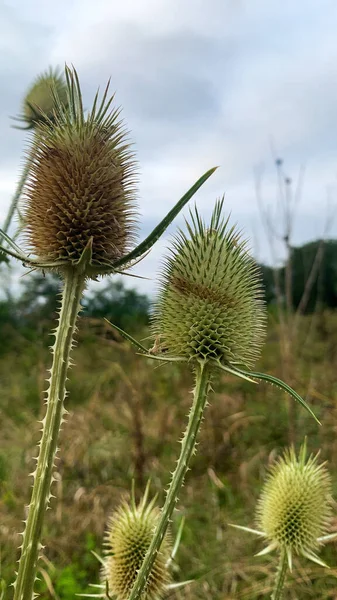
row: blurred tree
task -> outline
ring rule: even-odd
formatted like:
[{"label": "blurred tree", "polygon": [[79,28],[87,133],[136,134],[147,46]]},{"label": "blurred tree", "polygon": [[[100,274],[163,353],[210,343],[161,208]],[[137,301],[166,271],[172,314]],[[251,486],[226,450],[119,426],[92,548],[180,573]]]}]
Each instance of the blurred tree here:
[{"label": "blurred tree", "polygon": [[18,313],[21,320],[32,324],[38,322],[47,322],[54,318],[58,306],[57,295],[59,293],[61,284],[59,278],[54,274],[48,272],[45,276],[42,272],[37,272],[23,277],[21,281],[21,287],[22,291],[16,303]]},{"label": "blurred tree", "polygon": [[128,330],[134,330],[147,324],[149,319],[149,308],[150,304],[147,296],[139,293],[133,289],[126,288],[121,280],[114,281],[112,280],[104,287],[85,296],[83,303],[84,310],[82,315],[97,318],[106,318],[121,328]]},{"label": "blurred tree", "polygon": [[[58,294],[60,290],[60,281],[57,275],[51,273],[45,274],[38,272],[23,277],[20,281],[19,293],[12,293],[4,266],[0,272],[1,291],[0,302],[0,327],[1,351],[5,352],[16,347],[18,340],[30,342],[36,339],[44,339],[44,343],[51,343],[48,334],[50,327],[50,322],[55,316],[58,306]],[[83,307],[82,316],[101,319],[106,317],[120,327],[134,331],[148,323],[149,317],[149,299],[135,290],[126,288],[121,280],[115,281],[111,280],[105,287],[91,290],[86,295],[83,301]]]},{"label": "blurred tree", "polygon": [[[5,350],[16,331],[30,340],[49,328],[49,321],[54,317],[58,306],[57,295],[60,289],[60,279],[54,274],[38,272],[22,277],[19,294],[12,293],[8,280],[8,267],[2,262],[0,269],[1,294],[0,299],[0,336],[3,342],[1,347]],[[307,313],[315,310],[318,302],[322,306],[330,308],[337,307],[337,240],[317,240],[296,248],[292,248],[292,292],[293,308]],[[147,296],[125,286],[122,279],[109,281],[105,286],[89,290],[83,301],[83,316],[100,319],[105,317],[121,328],[133,331],[149,323],[150,302]],[[269,306],[276,302],[275,277],[275,269],[265,265],[260,265],[261,272],[265,288],[265,298]],[[285,266],[276,271],[279,277],[282,298],[285,303]],[[306,285],[311,277],[311,286]],[[303,296],[307,296],[304,303]]]},{"label": "blurred tree", "polygon": [[265,293],[265,301],[269,304],[273,303],[276,299],[276,294],[274,278],[274,271],[271,267],[261,264],[263,265],[259,265],[261,272]]},{"label": "blurred tree", "polygon": [[[299,247],[295,247],[291,249],[292,273],[292,300],[294,309],[302,308],[302,312],[310,313],[314,311],[318,302],[324,307],[333,308],[337,306],[337,240],[317,240]],[[265,296],[268,304],[276,302],[276,296],[274,282],[274,273],[272,268],[264,265],[260,265],[265,288]],[[285,266],[279,270],[281,291],[284,299],[285,295]],[[306,291],[308,292],[304,303],[302,298],[306,296]],[[310,280],[310,287],[307,286]]]},{"label": "blurred tree", "polygon": [[317,257],[321,257],[315,273],[311,289],[304,311],[309,313],[314,311],[318,302],[324,306],[332,308],[337,306],[337,240],[328,240],[326,241],[318,240],[293,249],[292,255],[293,265],[293,304],[296,309],[300,304],[306,284],[310,276],[311,271]]}]

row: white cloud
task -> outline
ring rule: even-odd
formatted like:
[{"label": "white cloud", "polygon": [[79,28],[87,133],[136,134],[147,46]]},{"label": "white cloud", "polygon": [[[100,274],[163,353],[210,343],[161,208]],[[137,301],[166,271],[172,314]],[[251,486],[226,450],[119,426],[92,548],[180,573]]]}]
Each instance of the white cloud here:
[{"label": "white cloud", "polygon": [[[85,104],[89,106],[97,86],[103,87],[108,77],[112,75],[112,88],[117,90],[116,102],[124,105],[124,116],[135,140],[140,163],[140,202],[144,228],[148,232],[200,175],[213,165],[220,165],[220,169],[198,193],[196,200],[204,214],[209,214],[215,198],[226,192],[226,205],[251,237],[259,240],[259,255],[267,257],[267,244],[261,231],[255,197],[253,167],[263,161],[267,166],[264,187],[266,197],[275,197],[274,171],[270,151],[270,138],[274,140],[276,152],[284,158],[287,174],[294,178],[301,163],[308,165],[294,238],[299,244],[320,233],[324,219],[322,212],[328,185],[336,197],[337,61],[336,31],[337,17],[334,0],[307,0],[305,8],[302,3],[291,0],[275,3],[265,0],[185,0],[176,3],[171,0],[127,0],[117,3],[106,0],[61,0],[57,4],[43,0],[13,0],[4,12],[6,18],[1,27],[1,45],[3,56],[10,56],[10,61],[3,62],[7,84],[0,106],[0,129],[8,140],[0,151],[3,181],[0,185],[0,216],[9,202],[10,188],[16,182],[23,135],[8,130],[8,114],[18,113],[22,92],[35,74],[51,63],[73,62],[79,71],[83,88]],[[138,267],[137,272],[153,273],[163,247],[158,243],[152,254]],[[330,231],[337,235],[337,224]]]}]

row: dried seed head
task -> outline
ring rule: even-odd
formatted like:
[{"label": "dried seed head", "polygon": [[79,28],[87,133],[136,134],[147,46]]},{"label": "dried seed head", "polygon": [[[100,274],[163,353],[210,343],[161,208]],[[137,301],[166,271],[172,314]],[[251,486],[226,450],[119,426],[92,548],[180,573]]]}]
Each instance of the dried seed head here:
[{"label": "dried seed head", "polygon": [[327,470],[323,464],[318,464],[318,455],[305,458],[306,451],[305,444],[301,450],[298,459],[293,448],[285,452],[283,456],[271,469],[258,503],[257,510],[257,523],[273,547],[284,548],[289,554],[293,552],[314,559],[313,552],[320,546],[319,538],[325,535],[328,531],[331,518],[331,480]]},{"label": "dried seed head", "polygon": [[246,247],[235,228],[228,229],[228,219],[225,223],[221,217],[223,200],[216,203],[209,228],[206,228],[196,211],[192,218],[192,225],[187,224],[189,238],[180,230],[165,264],[158,299],[155,304],[153,318],[153,333],[166,349],[168,356],[181,356],[191,359],[213,359],[219,361],[224,365],[238,364],[251,366],[258,356],[264,339],[266,315],[262,295],[262,288],[257,267],[247,252]]},{"label": "dried seed head", "polygon": [[[102,578],[107,580],[110,594],[116,596],[116,600],[128,600],[131,589],[136,578],[137,573],[141,566],[152,539],[154,530],[160,517],[160,510],[154,506],[154,501],[147,503],[147,494],[138,506],[129,506],[125,501],[110,518],[105,538],[106,555]],[[170,579],[167,564],[171,551],[171,544],[170,535],[167,534],[162,544],[151,571],[144,591],[142,595],[142,600],[157,600],[161,598]]]},{"label": "dried seed head", "polygon": [[68,103],[67,89],[64,77],[56,70],[51,68],[37,78],[29,89],[23,101],[23,113],[20,119],[27,123],[27,128],[31,129],[42,123],[46,123],[46,120],[52,121],[55,107],[55,102],[52,90],[56,92],[62,104],[66,107]]},{"label": "dried seed head", "polygon": [[92,255],[87,274],[93,276],[113,271],[112,262],[121,257],[129,250],[135,234],[135,175],[134,163],[126,138],[126,134],[119,117],[119,110],[110,108],[113,98],[107,99],[107,87],[100,106],[97,105],[97,94],[92,109],[85,117],[82,102],[81,92],[76,73],[66,69],[69,111],[55,93],[56,106],[52,128],[47,124],[41,126],[35,138],[30,173],[24,192],[25,204],[25,235],[30,248],[40,261],[46,263],[59,263],[71,266],[77,264],[88,244],[92,244]]}]

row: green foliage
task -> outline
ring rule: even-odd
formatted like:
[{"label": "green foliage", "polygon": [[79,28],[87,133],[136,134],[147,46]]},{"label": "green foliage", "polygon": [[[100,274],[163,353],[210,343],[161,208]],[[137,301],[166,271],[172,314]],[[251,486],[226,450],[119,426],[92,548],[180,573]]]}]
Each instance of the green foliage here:
[{"label": "green foliage", "polygon": [[106,318],[122,329],[131,330],[139,329],[148,323],[149,313],[149,299],[144,295],[140,294],[133,289],[126,288],[121,280],[111,281],[103,287],[101,285],[98,290],[86,297],[83,302],[83,316],[94,318]]},{"label": "green foliage", "polygon": [[332,308],[337,306],[337,240],[327,240],[323,242],[319,240],[307,244],[299,248],[294,248],[292,253],[293,275],[292,281],[294,306],[297,307],[300,302],[305,284],[309,276],[313,264],[319,251],[320,244],[322,244],[322,256],[319,268],[315,276],[307,307],[307,312],[312,312],[316,307],[318,303],[326,307]]},{"label": "green foliage", "polygon": [[2,252],[0,252],[0,264],[3,263],[8,264],[9,261],[7,255]]},{"label": "green foliage", "polygon": [[[74,554],[70,563],[62,568],[58,568],[51,564],[48,564],[41,573],[36,586],[37,592],[44,598],[52,598],[56,600],[74,600],[77,594],[88,593],[92,593],[92,589],[88,583],[88,579],[91,573],[95,573],[97,565],[97,561],[91,551],[94,545],[92,537],[89,533],[85,540],[83,551]],[[53,596],[49,595],[52,590]]]},{"label": "green foliage", "polygon": [[[61,287],[60,279],[53,273],[44,274],[37,272],[21,279],[20,294],[15,295],[7,289],[4,281],[2,295],[0,302],[0,337],[5,343],[0,344],[0,356],[17,349],[18,345],[37,344],[31,349],[35,354],[38,347],[50,345],[50,338],[49,333],[56,314],[58,303],[58,297]],[[134,331],[148,324],[149,314],[149,301],[147,297],[130,288],[125,287],[123,280],[118,280],[110,281],[103,287],[89,291],[82,303],[83,307],[82,316],[92,319],[110,318],[120,327]]]},{"label": "green foliage", "polygon": [[[293,307],[297,308],[301,301],[309,278],[313,272],[312,284],[305,308],[305,313],[312,313],[318,305],[329,308],[335,308],[337,305],[337,240],[317,240],[304,245],[300,247],[293,247],[291,253],[292,287]],[[267,302],[272,303],[276,301],[276,297],[275,274],[279,279],[280,290],[283,297],[285,296],[285,267],[276,270],[264,265],[260,265],[261,269]]]}]

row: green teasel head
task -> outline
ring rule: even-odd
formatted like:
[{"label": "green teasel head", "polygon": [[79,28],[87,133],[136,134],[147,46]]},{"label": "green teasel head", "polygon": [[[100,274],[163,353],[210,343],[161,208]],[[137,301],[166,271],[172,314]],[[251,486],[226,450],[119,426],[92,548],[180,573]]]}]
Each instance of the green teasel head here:
[{"label": "green teasel head", "polygon": [[152,325],[153,334],[166,350],[165,356],[178,356],[190,360],[212,360],[226,366],[240,366],[251,367],[259,356],[265,336],[266,320],[266,312],[260,275],[257,265],[248,253],[246,242],[241,240],[241,236],[235,227],[230,227],[228,219],[224,220],[221,216],[223,199],[216,203],[208,228],[196,210],[191,214],[191,224],[187,223],[188,236],[181,230],[176,237],[171,250],[164,264],[157,300],[154,307]]},{"label": "green teasel head", "polygon": [[51,68],[37,77],[29,88],[23,101],[21,116],[15,119],[26,124],[25,129],[34,129],[42,123],[51,123],[54,118],[55,102],[54,93],[56,92],[59,99],[65,108],[68,106],[68,99],[66,82],[64,77],[58,69]]},{"label": "green teasel head", "polygon": [[277,548],[287,552],[290,568],[292,561],[292,554],[302,555],[320,564],[324,564],[318,558],[315,553],[323,542],[328,531],[332,516],[331,479],[325,464],[319,464],[318,459],[319,455],[306,457],[306,445],[304,443],[297,458],[294,448],[289,448],[270,470],[257,505],[257,524],[264,536],[269,542],[269,546],[262,553]]},{"label": "green teasel head", "polygon": [[252,366],[259,357],[265,337],[267,316],[260,270],[249,253],[245,242],[236,228],[229,226],[229,220],[221,217],[224,199],[217,201],[208,227],[203,222],[196,209],[191,213],[191,224],[186,222],[187,234],[180,230],[175,238],[161,270],[158,294],[153,306],[151,328],[154,345],[149,349],[113,323],[108,323],[115,329],[143,355],[163,363],[176,362],[189,362],[193,370],[202,364],[208,370],[219,369],[253,383],[263,381],[273,384],[296,400],[320,423],[311,409],[299,394],[286,383],[272,375],[252,370]]},{"label": "green teasel head", "polygon": [[[136,575],[142,564],[152,539],[154,530],[160,518],[160,511],[155,504],[156,498],[149,502],[148,497],[149,486],[137,507],[133,500],[130,505],[125,500],[110,518],[105,536],[105,556],[103,560],[102,580],[107,583],[108,593],[118,600],[128,600]],[[145,590],[142,595],[142,600],[158,600],[162,598],[170,581],[169,568],[172,545],[170,533],[167,533],[164,539],[148,578]]]},{"label": "green teasel head", "polygon": [[135,196],[135,163],[126,132],[120,117],[120,110],[112,107],[113,97],[108,98],[108,85],[99,104],[97,94],[90,112],[84,113],[81,91],[76,71],[66,68],[67,90],[67,101],[66,106],[55,87],[53,94],[55,105],[52,128],[47,114],[45,123],[41,124],[33,142],[33,153],[28,180],[24,190],[24,234],[28,247],[39,263],[54,264],[60,270],[75,267],[80,263],[84,253],[89,249],[90,256],[86,263],[86,276],[92,277],[113,271],[111,265],[129,251],[135,239],[137,214]]}]

